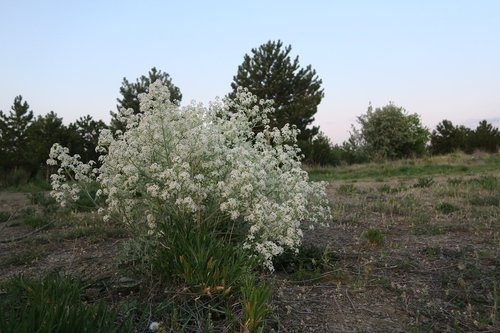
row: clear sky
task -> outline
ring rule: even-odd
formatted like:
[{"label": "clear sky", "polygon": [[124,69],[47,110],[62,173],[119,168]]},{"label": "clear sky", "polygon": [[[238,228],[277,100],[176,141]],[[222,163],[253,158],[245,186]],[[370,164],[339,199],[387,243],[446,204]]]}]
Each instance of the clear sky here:
[{"label": "clear sky", "polygon": [[0,0],[0,109],[7,113],[16,95],[22,95],[37,116],[53,110],[67,123],[87,114],[109,122],[109,110],[116,111],[116,101],[123,76],[133,81],[154,66],[170,74],[183,95],[183,104],[195,100],[205,103],[230,91],[230,84],[245,53],[269,40],[281,39],[285,44],[291,44],[293,56],[298,55],[302,67],[311,64],[323,81],[325,96],[316,115],[316,123],[336,144],[345,140],[357,116],[365,112],[370,101],[375,106],[382,106],[391,101],[406,108],[408,112],[420,114],[424,124],[432,130],[443,118],[474,128],[482,118],[500,126],[500,1],[423,0],[405,1],[187,1],[50,1]]}]

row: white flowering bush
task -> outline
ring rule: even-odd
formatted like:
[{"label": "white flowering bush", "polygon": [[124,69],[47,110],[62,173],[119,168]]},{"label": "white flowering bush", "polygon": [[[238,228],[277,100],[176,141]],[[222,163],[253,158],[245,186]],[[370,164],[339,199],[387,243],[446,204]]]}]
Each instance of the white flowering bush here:
[{"label": "white flowering bush", "polygon": [[139,96],[142,113],[136,114],[130,109],[121,111],[121,120],[126,122],[127,131],[114,135],[107,129],[100,133],[98,150],[101,154],[98,168],[95,163],[83,164],[77,156],[69,156],[67,149],[56,144],[52,147],[48,164],[59,165],[59,171],[52,176],[52,195],[63,205],[78,198],[87,184],[96,181],[102,186],[97,195],[105,198],[105,205],[101,209],[105,221],[115,217],[127,225],[154,235],[159,230],[158,226],[172,216],[180,217],[194,228],[213,216],[229,219],[236,226],[244,225],[247,232],[243,246],[260,257],[266,266],[272,270],[272,259],[287,249],[297,250],[302,238],[301,224],[306,223],[311,226],[329,221],[330,215],[324,183],[309,182],[307,173],[301,169],[299,150],[295,144],[297,130],[287,125],[280,129],[269,127],[269,117],[274,110],[270,101],[259,100],[244,89],[239,90],[235,100],[216,101],[207,107],[196,104],[180,107],[170,102],[167,88],[158,82],[151,84],[148,93]]}]

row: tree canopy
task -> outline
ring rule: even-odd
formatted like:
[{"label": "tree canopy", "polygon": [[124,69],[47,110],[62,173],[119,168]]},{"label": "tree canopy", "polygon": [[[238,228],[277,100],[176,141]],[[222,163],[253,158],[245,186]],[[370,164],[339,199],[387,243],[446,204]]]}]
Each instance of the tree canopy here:
[{"label": "tree canopy", "polygon": [[110,112],[112,117],[111,122],[111,128],[114,132],[119,129],[123,131],[125,128],[124,124],[118,119],[119,112],[123,109],[127,110],[129,108],[133,109],[135,114],[140,112],[138,95],[142,93],[147,93],[150,84],[158,80],[160,80],[164,85],[168,87],[170,94],[170,101],[178,105],[179,105],[182,99],[182,95],[180,90],[172,81],[169,74],[156,69],[156,67],[154,67],[149,71],[147,76],[143,75],[134,82],[130,82],[127,78],[124,77],[120,89],[121,98],[117,98],[117,112]]},{"label": "tree canopy", "polygon": [[463,126],[454,126],[452,122],[445,119],[437,125],[435,130],[433,130],[430,139],[430,149],[431,153],[436,154],[443,154],[450,153],[456,150],[461,150],[465,151],[468,145],[468,141],[467,139],[471,131]]},{"label": "tree canopy", "polygon": [[358,117],[358,121],[361,126],[359,134],[364,145],[364,149],[370,154],[372,158],[392,159],[409,157],[422,155],[425,151],[426,145],[429,135],[428,130],[422,125],[418,114],[408,114],[404,108],[403,108],[390,103],[385,106],[375,109],[370,105],[366,113]]},{"label": "tree canopy", "polygon": [[3,168],[8,169],[30,163],[27,146],[28,144],[28,129],[33,119],[33,113],[30,109],[29,105],[20,95],[14,98],[14,102],[8,115],[0,111],[0,121],[1,155]]},{"label": "tree canopy", "polygon": [[282,127],[288,123],[297,127],[301,132],[298,137],[299,140],[311,140],[318,132],[318,127],[309,127],[314,120],[313,116],[317,111],[317,107],[325,94],[321,88],[322,80],[318,78],[314,69],[309,65],[303,69],[299,64],[298,56],[291,60],[291,45],[284,47],[282,41],[277,41],[271,41],[251,50],[251,55],[246,54],[242,63],[238,68],[237,74],[233,78],[231,85],[233,91],[228,95],[233,98],[238,87],[244,87],[261,99],[270,99],[274,100],[275,113],[270,120],[271,127]]}]

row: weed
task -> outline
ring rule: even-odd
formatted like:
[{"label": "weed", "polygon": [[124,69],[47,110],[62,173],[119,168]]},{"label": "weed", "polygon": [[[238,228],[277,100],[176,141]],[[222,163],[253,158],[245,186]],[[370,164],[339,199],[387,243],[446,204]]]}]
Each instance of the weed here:
[{"label": "weed", "polygon": [[11,255],[5,260],[3,261],[3,265],[20,266],[26,265],[31,263],[35,260],[41,257],[44,253],[37,250],[30,249],[28,250],[24,250],[20,252],[15,253]]},{"label": "weed", "polygon": [[475,195],[469,198],[469,203],[474,206],[499,206],[500,204],[500,198],[496,196],[483,196]]},{"label": "weed", "polygon": [[295,277],[299,280],[302,278],[310,278],[316,276],[316,275],[310,273],[317,273],[317,275],[332,269],[337,258],[333,252],[327,248],[312,246],[308,246],[306,247],[302,246],[297,254],[290,251],[286,251],[274,260],[274,266],[277,271],[283,271],[289,274],[295,274]]},{"label": "weed", "polygon": [[353,194],[357,192],[358,191],[356,188],[353,184],[343,184],[337,189],[338,193],[345,194]]},{"label": "weed", "polygon": [[166,236],[161,239],[153,260],[153,266],[156,273],[165,281],[175,281],[185,285],[195,292],[200,292],[208,296],[216,294],[223,295],[229,295],[237,284],[241,277],[248,274],[256,263],[249,259],[246,253],[240,248],[220,239],[202,227],[194,228],[186,223],[180,223],[173,229],[166,230],[160,233]]},{"label": "weed", "polygon": [[380,245],[382,244],[384,240],[384,236],[383,232],[379,229],[375,228],[370,228],[365,232],[364,237],[372,244],[376,245]]},{"label": "weed", "polygon": [[441,202],[436,205],[436,210],[441,213],[444,214],[450,214],[454,212],[459,210],[460,209],[456,206],[450,203],[446,202]]},{"label": "weed", "polygon": [[418,181],[414,184],[413,185],[414,188],[427,188],[431,186],[435,183],[432,177],[420,177],[416,180]]},{"label": "weed", "polygon": [[51,274],[39,281],[23,277],[16,277],[11,279],[1,287],[5,293],[0,299],[0,332],[7,332],[119,332],[134,332],[131,322],[126,319],[120,320],[117,312],[109,310],[102,304],[98,305],[93,305],[82,302],[82,288],[80,283],[68,277],[61,277],[56,274]]},{"label": "weed", "polygon": [[[471,217],[474,218],[486,219],[491,218],[497,218],[499,213],[497,208],[493,206],[473,206],[471,212]],[[497,227],[500,227],[497,222]]]},{"label": "weed", "polygon": [[4,211],[0,211],[0,223],[8,221],[10,219],[11,215],[10,213]]},{"label": "weed", "polygon": [[438,225],[432,224],[428,225],[420,225],[416,226],[413,230],[414,235],[437,235],[442,234],[446,231],[445,230],[444,228]]},{"label": "weed", "polygon": [[413,266],[412,261],[408,258],[401,258],[403,259],[398,259],[396,263],[396,267],[399,269],[403,270],[407,270],[411,268]]},{"label": "weed", "polygon": [[33,228],[39,228],[44,226],[50,223],[50,222],[46,216],[42,215],[38,215],[35,209],[31,208],[27,208],[22,211],[21,216],[22,214],[22,220],[24,224],[29,226]]},{"label": "weed", "polygon": [[428,246],[430,247],[426,247],[420,251],[420,252],[426,256],[431,257],[436,257],[441,253],[441,249],[438,247],[432,246]]},{"label": "weed", "polygon": [[476,185],[486,190],[492,191],[497,189],[500,188],[500,183],[496,177],[492,176],[480,176],[482,177],[470,179],[469,182],[471,184]]},{"label": "weed", "polygon": [[431,215],[427,211],[422,209],[417,209],[411,216],[411,220],[414,224],[422,226],[428,224],[432,219]]},{"label": "weed", "polygon": [[244,332],[263,332],[263,321],[270,310],[269,303],[271,292],[268,286],[263,283],[256,283],[255,278],[250,276],[243,281],[241,289],[241,294],[243,306],[244,320]]},{"label": "weed", "polygon": [[463,178],[448,178],[447,181],[448,184],[453,186],[457,186],[463,183]]},{"label": "weed", "polygon": [[33,204],[38,205],[42,207],[45,213],[52,213],[56,211],[58,206],[56,200],[45,192],[33,192],[28,195],[29,198],[32,203]]},{"label": "weed", "polygon": [[40,216],[28,216],[23,219],[23,223],[33,228],[39,228],[44,226],[51,222],[44,217]]},{"label": "weed", "polygon": [[378,187],[378,191],[381,193],[394,193],[399,192],[399,189],[397,187],[393,187],[388,184],[385,184]]}]

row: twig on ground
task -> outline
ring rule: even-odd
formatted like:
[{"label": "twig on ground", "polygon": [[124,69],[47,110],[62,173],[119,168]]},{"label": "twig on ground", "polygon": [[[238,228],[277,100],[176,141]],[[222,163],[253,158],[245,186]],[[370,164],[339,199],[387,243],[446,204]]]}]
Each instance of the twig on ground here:
[{"label": "twig on ground", "polygon": [[2,244],[16,242],[23,239],[28,237],[47,228],[56,222],[53,219],[52,221],[48,223],[43,226],[36,229],[28,233],[18,237],[13,238],[6,240],[0,240],[0,244]]},{"label": "twig on ground", "polygon": [[348,292],[348,288],[345,289],[346,293],[346,296],[348,299],[354,311],[356,311],[356,308],[353,303],[350,297]]}]

